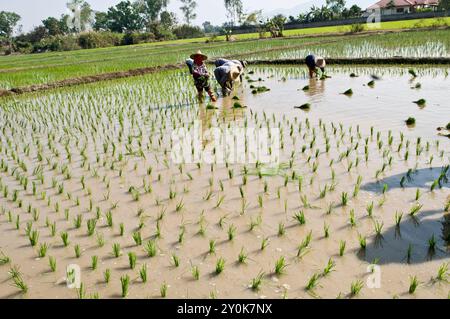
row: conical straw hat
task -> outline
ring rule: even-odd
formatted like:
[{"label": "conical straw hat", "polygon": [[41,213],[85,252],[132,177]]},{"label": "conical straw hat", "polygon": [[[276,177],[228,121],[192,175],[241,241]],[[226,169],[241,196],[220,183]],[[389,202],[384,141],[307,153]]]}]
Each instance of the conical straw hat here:
[{"label": "conical straw hat", "polygon": [[203,60],[207,60],[208,58],[207,56],[203,54],[199,49],[197,52],[197,53],[191,55],[190,57],[191,59],[195,59],[197,56],[201,56]]}]

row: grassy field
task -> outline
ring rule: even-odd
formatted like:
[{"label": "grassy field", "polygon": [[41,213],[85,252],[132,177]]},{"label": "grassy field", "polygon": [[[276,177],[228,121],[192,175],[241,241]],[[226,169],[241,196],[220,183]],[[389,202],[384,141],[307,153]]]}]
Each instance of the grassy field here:
[{"label": "grassy field", "polygon": [[[279,39],[267,39],[263,41],[239,41],[228,43],[222,41],[211,43],[205,43],[206,38],[144,44],[132,46],[105,48],[65,52],[56,52],[40,54],[0,57],[0,89],[9,89],[15,87],[49,83],[70,78],[113,72],[146,67],[159,66],[183,62],[193,51],[200,49],[207,53],[211,58],[225,56],[236,56],[250,60],[254,59],[301,58],[312,52],[328,57],[353,57],[376,56],[382,57],[398,55],[413,57],[428,56],[449,56],[450,36],[449,30],[421,31],[401,35],[392,34],[364,36],[360,35],[347,35],[342,38],[335,35],[325,36],[330,33],[344,33],[349,31],[349,26],[338,26],[285,31],[287,38]],[[435,25],[438,20],[430,19],[393,22],[386,22],[381,24],[381,30],[423,27]],[[236,36],[238,40],[248,40],[257,39],[258,34],[244,34]],[[403,45],[398,47],[398,41],[402,41]],[[290,38],[296,36],[305,36],[300,38]],[[318,34],[325,35],[317,38]]]}]

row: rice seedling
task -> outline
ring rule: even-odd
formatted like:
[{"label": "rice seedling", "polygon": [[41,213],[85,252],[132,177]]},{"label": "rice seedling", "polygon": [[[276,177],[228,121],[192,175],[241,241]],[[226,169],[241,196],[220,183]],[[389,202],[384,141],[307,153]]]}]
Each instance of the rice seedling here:
[{"label": "rice seedling", "polygon": [[436,244],[437,244],[434,234],[433,234],[428,241],[428,244],[429,252],[434,252],[436,248]]},{"label": "rice seedling", "polygon": [[225,195],[221,195],[223,196],[220,196],[215,206],[216,209],[220,207],[223,203],[225,198]]},{"label": "rice seedling", "polygon": [[78,258],[80,258],[81,254],[81,249],[80,244],[79,246],[78,244],[74,246],[75,257]]},{"label": "rice seedling", "polygon": [[4,265],[10,263],[11,260],[10,257],[5,254],[3,253],[5,252],[0,251],[0,265]]},{"label": "rice seedling", "polygon": [[329,238],[330,236],[330,229],[329,231],[330,226],[324,222],[323,231],[324,229],[324,238]]},{"label": "rice seedling", "polygon": [[142,244],[142,237],[140,232],[134,232],[132,236],[134,241],[137,246],[141,246]]},{"label": "rice seedling", "polygon": [[103,247],[105,243],[104,237],[103,234],[99,233],[97,233],[96,236],[96,240],[98,247]]},{"label": "rice seedling", "polygon": [[313,291],[317,286],[319,282],[319,274],[315,273],[309,279],[306,285],[306,288],[304,288],[308,291]]},{"label": "rice seedling", "polygon": [[358,239],[360,247],[361,250],[364,251],[365,251],[365,250],[367,246],[367,244],[366,237],[360,234],[358,234]]},{"label": "rice seedling", "polygon": [[38,252],[38,257],[41,258],[45,257],[47,253],[48,249],[48,247],[49,247],[47,243],[42,243],[39,245]]},{"label": "rice seedling", "polygon": [[403,213],[396,212],[395,215],[395,221],[396,227],[398,227],[399,228],[403,217]]},{"label": "rice seedling", "polygon": [[152,257],[156,256],[157,252],[157,246],[155,241],[153,240],[149,240],[151,241],[148,241],[144,248],[148,256],[148,257]]},{"label": "rice seedling", "polygon": [[297,257],[301,258],[306,252],[306,249],[309,248],[310,243],[312,239],[312,232],[311,230],[308,234],[298,247],[297,250]]},{"label": "rice seedling", "polygon": [[285,270],[285,269],[287,266],[285,259],[286,258],[282,256],[276,261],[275,266],[275,271],[274,269],[275,274],[280,275],[284,274]]},{"label": "rice seedling", "polygon": [[241,248],[241,250],[238,256],[238,262],[241,264],[245,264],[248,257],[247,253],[245,252],[244,248]]},{"label": "rice seedling", "polygon": [[265,250],[265,249],[269,244],[269,238],[265,237],[264,239],[263,237],[260,248],[261,251]]},{"label": "rice seedling", "polygon": [[448,273],[448,268],[449,264],[447,263],[443,263],[438,269],[437,275],[435,279],[438,281],[447,281]]},{"label": "rice seedling", "polygon": [[122,293],[122,298],[126,298],[128,296],[129,292],[130,277],[127,275],[120,277]]},{"label": "rice seedling", "polygon": [[374,226],[374,230],[377,237],[378,235],[378,237],[382,236],[382,232],[384,225],[384,223],[383,222],[375,221]]},{"label": "rice seedling", "polygon": [[96,227],[97,219],[89,219],[87,222],[87,232],[88,236],[92,236],[95,232]]},{"label": "rice seedling", "polygon": [[135,253],[131,252],[129,252],[128,255],[130,269],[135,269],[136,265],[137,258]]},{"label": "rice seedling", "polygon": [[410,209],[410,216],[414,216],[422,209],[423,205],[419,203],[417,203],[412,207]]},{"label": "rice seedling", "polygon": [[299,225],[305,225],[306,223],[306,219],[303,211],[300,211],[296,213],[293,218],[297,221]]},{"label": "rice seedling", "polygon": [[347,206],[348,204],[348,193],[344,192],[342,192],[341,197],[341,205],[343,206]]},{"label": "rice seedling", "polygon": [[198,266],[192,266],[191,269],[191,273],[193,277],[195,280],[199,280],[200,276],[200,271]]},{"label": "rice seedling", "polygon": [[79,214],[74,220],[74,224],[73,222],[75,228],[77,229],[81,228],[82,222],[82,215]]},{"label": "rice seedling", "polygon": [[371,203],[367,205],[366,209],[368,216],[368,217],[372,218],[373,214],[373,210],[374,206],[373,200]]},{"label": "rice seedling", "polygon": [[70,244],[69,240],[69,236],[67,232],[61,232],[60,235],[61,239],[63,243],[64,247],[66,247]]},{"label": "rice seedling", "polygon": [[144,263],[141,267],[139,271],[139,275],[142,282],[145,283],[146,283],[148,279],[147,268],[147,264]]},{"label": "rice seedling", "polygon": [[285,228],[285,224],[281,222],[278,225],[278,236],[280,237],[285,235],[286,230]]},{"label": "rice seedling", "polygon": [[33,248],[34,247],[37,245],[39,238],[39,232],[40,231],[34,230],[32,231],[31,231],[28,237],[29,237],[30,244]]},{"label": "rice seedling", "polygon": [[106,216],[107,226],[111,228],[112,226],[113,228],[113,218],[112,211],[108,211],[105,215]]},{"label": "rice seedling", "polygon": [[21,291],[22,294],[24,294],[28,292],[28,286],[23,279],[21,274],[19,272],[19,274],[12,277],[13,283],[14,286]]},{"label": "rice seedling", "polygon": [[216,250],[216,241],[212,240],[210,240],[209,243],[209,254],[215,254]]},{"label": "rice seedling", "polygon": [[168,289],[168,286],[166,282],[165,282],[161,285],[160,290],[160,294],[162,298],[166,298]]},{"label": "rice seedling", "polygon": [[225,266],[225,259],[221,257],[217,260],[216,264],[215,269],[216,276],[217,275],[221,274],[224,270]]},{"label": "rice seedling", "polygon": [[419,282],[416,276],[412,276],[411,278],[410,276],[410,283],[408,293],[410,294],[414,294],[417,289],[418,285],[419,287]]},{"label": "rice seedling", "polygon": [[354,209],[351,209],[350,211],[349,222],[351,226],[351,227],[355,227],[356,226],[356,222],[355,213]]},{"label": "rice seedling", "polygon": [[260,272],[255,278],[253,278],[250,285],[251,289],[256,291],[259,290],[262,283],[263,278],[265,275],[265,273],[264,272]]},{"label": "rice seedling", "polygon": [[116,243],[115,242],[112,246],[113,257],[114,256],[116,258],[120,257],[122,253],[121,251],[121,247],[120,244]]},{"label": "rice seedling", "polygon": [[364,284],[361,280],[357,280],[357,281],[351,283],[351,287],[350,292],[351,296],[354,297],[358,295],[364,286]]},{"label": "rice seedling", "polygon": [[98,266],[98,257],[96,256],[92,256],[91,259],[91,268],[92,270],[96,270]]},{"label": "rice seedling", "polygon": [[334,261],[330,258],[328,261],[328,262],[322,273],[322,277],[323,275],[324,277],[330,274],[334,269],[336,265]]},{"label": "rice seedling", "polygon": [[106,269],[103,274],[104,281],[107,285],[110,281],[111,275],[111,271],[110,269]]},{"label": "rice seedling", "polygon": [[230,225],[227,232],[228,236],[228,240],[231,241],[235,238],[236,232],[236,228],[233,224],[231,225]]},{"label": "rice seedling", "polygon": [[51,256],[49,256],[48,261],[49,261],[49,265],[52,272],[56,272],[57,267],[57,263],[55,258]]},{"label": "rice seedling", "polygon": [[178,268],[180,264],[180,260],[178,256],[176,254],[172,254],[172,260],[174,267]]}]

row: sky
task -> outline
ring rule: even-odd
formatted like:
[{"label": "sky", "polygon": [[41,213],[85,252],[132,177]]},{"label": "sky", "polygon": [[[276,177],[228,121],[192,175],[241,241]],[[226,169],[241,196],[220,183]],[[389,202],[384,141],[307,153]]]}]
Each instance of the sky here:
[{"label": "sky", "polygon": [[[67,0],[0,0],[0,11],[12,11],[18,13],[23,19],[19,22],[25,32],[40,24],[43,19],[50,16],[58,17],[67,12],[66,4]],[[262,9],[265,14],[270,15],[278,13],[297,15],[301,11],[308,8],[312,5],[322,5],[325,1],[319,0],[243,0],[245,12],[249,12]],[[209,21],[216,25],[220,25],[226,21],[226,15],[222,0],[197,0],[197,18],[193,23],[199,25],[205,21]],[[122,0],[88,0],[94,10],[105,11]],[[180,22],[182,18],[179,8],[181,5],[179,0],[170,0],[169,9],[177,13]],[[346,0],[349,5],[356,3],[363,8],[365,8],[377,0],[358,0],[360,1]]]}]

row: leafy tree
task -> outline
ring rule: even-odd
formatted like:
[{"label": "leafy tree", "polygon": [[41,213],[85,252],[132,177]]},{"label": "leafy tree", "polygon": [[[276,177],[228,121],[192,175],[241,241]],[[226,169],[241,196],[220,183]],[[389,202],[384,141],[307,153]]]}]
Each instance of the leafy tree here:
[{"label": "leafy tree", "polygon": [[213,25],[212,25],[210,21],[206,21],[202,23],[203,29],[205,33],[210,33],[214,32],[214,28],[215,29]]},{"label": "leafy tree", "polygon": [[136,3],[138,8],[140,12],[144,14],[145,19],[145,23],[147,24],[156,22],[160,16],[160,15],[165,8],[167,8],[168,4],[169,4],[169,0],[138,0]]},{"label": "leafy tree", "polygon": [[345,18],[356,18],[361,16],[362,14],[362,9],[357,5],[353,5],[348,9],[344,9],[342,13],[342,17]]},{"label": "leafy tree", "polygon": [[17,25],[21,18],[17,13],[11,12],[1,11],[0,14],[0,36],[10,39]]},{"label": "leafy tree", "polygon": [[144,20],[141,15],[138,7],[127,0],[119,3],[114,7],[110,7],[108,10],[107,17],[108,21],[107,22],[108,27],[111,31],[120,33],[137,31],[143,29],[144,25]]},{"label": "leafy tree", "polygon": [[160,15],[160,23],[163,28],[167,30],[170,30],[177,25],[178,21],[176,14],[172,12],[167,11],[163,11]]},{"label": "leafy tree", "polygon": [[235,25],[238,20],[239,23],[242,19],[243,15],[243,5],[242,0],[224,0],[225,10],[226,8],[228,18],[230,18],[233,26],[234,25]]},{"label": "leafy tree", "polygon": [[62,35],[65,33],[66,28],[64,28],[64,21],[59,20],[53,17],[48,17],[48,18],[42,21],[42,23],[46,30],[47,34],[51,36]]},{"label": "leafy tree", "polygon": [[96,12],[95,15],[95,22],[93,26],[94,30],[99,31],[103,31],[108,30],[108,14],[104,12]]},{"label": "leafy tree", "polygon": [[438,9],[441,10],[449,10],[450,8],[450,0],[442,0],[439,2]]},{"label": "leafy tree", "polygon": [[190,25],[192,20],[193,20],[197,17],[197,13],[196,15],[195,10],[197,6],[197,4],[195,0],[180,0],[182,4],[184,5],[180,7],[180,9],[183,13],[184,17],[184,19],[187,25]]},{"label": "leafy tree", "polygon": [[335,17],[339,17],[341,16],[343,11],[345,8],[346,4],[345,0],[326,0],[326,7],[332,12],[332,16]]}]

